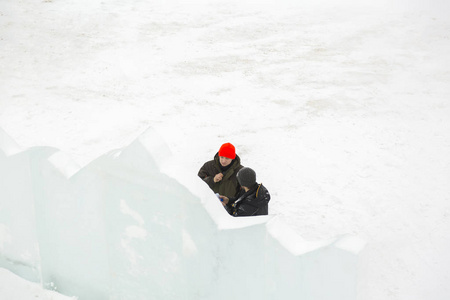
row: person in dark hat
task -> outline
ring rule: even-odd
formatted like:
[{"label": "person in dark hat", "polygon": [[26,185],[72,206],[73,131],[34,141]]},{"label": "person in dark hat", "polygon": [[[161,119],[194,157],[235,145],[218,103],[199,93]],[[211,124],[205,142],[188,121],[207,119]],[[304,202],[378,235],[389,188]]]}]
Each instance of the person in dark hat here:
[{"label": "person in dark hat", "polygon": [[255,171],[247,167],[243,167],[237,174],[237,179],[242,188],[236,197],[228,197],[221,195],[219,196],[224,206],[230,215],[237,216],[245,216],[268,215],[268,204],[270,200],[270,195],[267,189],[263,185],[256,182],[256,175]]},{"label": "person in dark hat", "polygon": [[243,167],[240,162],[240,158],[236,154],[235,147],[230,143],[225,143],[220,147],[219,151],[215,154],[214,159],[205,163],[198,172],[198,175],[214,192],[227,197],[232,197],[236,196],[240,189],[240,187],[236,177],[237,172]]}]

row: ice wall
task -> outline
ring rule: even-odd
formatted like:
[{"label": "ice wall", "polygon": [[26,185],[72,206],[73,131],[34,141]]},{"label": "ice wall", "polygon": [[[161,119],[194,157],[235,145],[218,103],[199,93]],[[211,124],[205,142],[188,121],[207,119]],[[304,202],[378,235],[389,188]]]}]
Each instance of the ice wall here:
[{"label": "ice wall", "polygon": [[321,242],[306,242],[275,216],[236,218],[229,216],[206,185],[193,174],[187,174],[176,165],[163,141],[154,131],[149,130],[127,147],[106,154],[81,169],[57,149],[42,147],[21,149],[0,128],[0,265],[27,279],[43,283],[45,287],[55,289],[64,294],[85,299],[300,299],[308,300],[357,299],[359,254],[364,244],[356,238],[347,237]]}]

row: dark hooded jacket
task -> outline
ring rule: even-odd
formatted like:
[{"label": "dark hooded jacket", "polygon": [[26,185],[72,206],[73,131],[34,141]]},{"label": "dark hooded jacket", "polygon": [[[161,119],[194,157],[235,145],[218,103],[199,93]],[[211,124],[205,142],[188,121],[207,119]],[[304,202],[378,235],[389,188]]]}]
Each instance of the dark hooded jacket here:
[{"label": "dark hooded jacket", "polygon": [[242,188],[236,197],[230,198],[228,203],[225,207],[230,214],[234,216],[249,216],[264,215],[268,215],[268,204],[270,200],[270,195],[267,189],[261,184],[256,183],[250,190],[246,192]]},{"label": "dark hooded jacket", "polygon": [[[237,172],[243,167],[240,162],[239,156],[237,155],[230,165],[225,168],[221,166],[218,153],[217,152],[213,160],[209,161],[204,164],[198,172],[198,176],[207,183],[210,188],[216,193],[218,193],[229,198],[236,196],[240,189],[240,187],[236,177]],[[223,179],[215,184],[214,179],[215,175],[220,174],[218,173],[223,173]]]}]

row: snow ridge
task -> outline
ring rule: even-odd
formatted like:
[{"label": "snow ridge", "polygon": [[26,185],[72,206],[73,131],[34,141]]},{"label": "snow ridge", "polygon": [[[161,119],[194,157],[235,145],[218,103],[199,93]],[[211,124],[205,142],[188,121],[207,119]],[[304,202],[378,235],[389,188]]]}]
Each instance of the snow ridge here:
[{"label": "snow ridge", "polygon": [[163,140],[151,128],[128,146],[105,154],[82,168],[76,167],[65,155],[53,148],[35,147],[18,151],[11,151],[14,141],[0,129],[0,169],[2,180],[0,187],[0,265],[26,279],[43,283],[44,287],[81,299],[220,299],[287,299],[291,298],[312,299],[356,299],[360,253],[365,243],[357,238],[347,236],[326,241],[312,242],[303,240],[278,217],[273,215],[247,218],[234,218],[228,215],[208,188],[194,175],[189,175],[176,164]]}]

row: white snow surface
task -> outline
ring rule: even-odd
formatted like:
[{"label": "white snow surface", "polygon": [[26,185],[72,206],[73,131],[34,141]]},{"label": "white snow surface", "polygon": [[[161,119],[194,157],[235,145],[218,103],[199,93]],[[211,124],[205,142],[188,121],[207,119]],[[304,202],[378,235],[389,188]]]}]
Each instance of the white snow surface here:
[{"label": "white snow surface", "polygon": [[[244,165],[255,169],[258,178],[271,192],[270,212],[279,216],[302,237],[309,240],[322,240],[346,233],[357,235],[368,242],[365,252],[367,260],[358,298],[366,300],[450,299],[450,241],[448,234],[450,223],[450,36],[449,5],[442,1],[353,2],[310,1],[151,1],[38,1],[0,1],[0,126],[23,147],[47,145],[61,149],[82,167],[107,151],[126,146],[150,126],[162,134],[179,163],[195,176],[200,166],[214,155],[223,142],[233,142]],[[17,279],[2,272],[2,292],[24,300],[23,290],[9,283]],[[52,299],[43,289],[38,295],[43,299]]]},{"label": "white snow surface", "polygon": [[[152,129],[147,130],[128,146],[106,153],[83,168],[76,169],[62,152],[50,147],[33,147],[11,154],[17,144],[0,129],[0,208],[0,225],[3,229],[0,252],[0,265],[23,277],[70,296],[77,296],[80,300],[121,299],[215,299],[283,299],[296,298],[316,300],[357,299],[358,275],[361,264],[360,254],[365,242],[349,235],[321,241],[306,241],[275,215],[235,218],[228,214],[209,187],[174,160],[163,139]],[[239,284],[238,280],[245,280],[245,284]]]},{"label": "white snow surface", "polygon": [[34,300],[75,300],[76,298],[72,297],[68,297],[57,293],[57,292],[48,290],[44,290],[40,285],[36,283],[32,283],[25,280],[14,274],[6,269],[0,268],[0,293],[1,299]]}]

